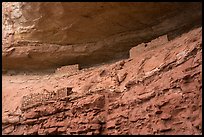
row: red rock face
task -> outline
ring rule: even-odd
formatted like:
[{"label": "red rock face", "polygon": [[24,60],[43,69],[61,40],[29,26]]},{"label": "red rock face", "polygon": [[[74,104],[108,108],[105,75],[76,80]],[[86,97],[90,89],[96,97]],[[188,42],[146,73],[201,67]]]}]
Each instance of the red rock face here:
[{"label": "red rock face", "polygon": [[146,42],[168,33],[169,40],[173,38],[177,35],[188,31],[196,26],[202,25],[202,3],[196,2],[189,3],[163,2],[113,2],[108,3],[98,2],[79,2],[81,3],[73,2],[14,2],[4,2],[2,8],[3,12],[2,13],[2,44],[2,67],[6,70],[31,70],[54,69],[63,65],[78,64],[83,67],[110,61],[112,60],[128,58],[129,49],[143,42]]},{"label": "red rock face", "polygon": [[[100,71],[95,71],[93,68],[93,73],[81,75],[85,80],[85,86],[91,83],[88,79],[93,79],[100,82],[92,83],[93,85],[87,89],[84,88],[82,93],[72,92],[77,88],[73,83],[73,87],[62,89],[55,92],[48,92],[37,95],[33,94],[24,98],[23,103],[21,108],[22,114],[15,116],[10,116],[3,121],[3,134],[18,135],[68,134],[74,135],[75,134],[98,135],[102,134],[111,135],[126,134],[134,135],[145,134],[175,135],[186,134],[190,135],[201,134],[202,126],[202,74],[202,28],[197,28],[160,46],[151,46],[151,43],[140,50],[145,50],[145,52],[134,50],[130,52],[140,52],[137,57],[135,53],[133,58],[125,60],[103,67],[99,67]],[[73,76],[74,82],[83,84],[83,79],[77,79],[79,74]],[[95,89],[100,85],[101,89]],[[43,100],[37,99],[43,96]],[[157,43],[155,39],[154,44]]]}]

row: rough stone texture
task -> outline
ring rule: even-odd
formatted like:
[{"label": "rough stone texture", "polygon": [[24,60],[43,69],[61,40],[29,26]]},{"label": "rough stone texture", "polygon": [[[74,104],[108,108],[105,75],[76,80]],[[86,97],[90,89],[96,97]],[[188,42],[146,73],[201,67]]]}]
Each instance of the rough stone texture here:
[{"label": "rough stone texture", "polygon": [[3,27],[3,37],[2,60],[4,72],[8,69],[21,70],[32,70],[54,68],[65,65],[72,64],[79,64],[83,66],[94,64],[126,57],[127,59],[129,49],[143,42],[146,42],[161,35],[167,34],[170,40],[180,33],[186,31],[195,26],[201,24],[202,16],[202,7],[201,3],[157,3],[150,2],[146,3],[138,2],[131,3],[127,2],[111,2],[107,3],[103,2],[83,3],[72,2],[65,3],[67,2],[34,2],[36,3],[28,2],[4,2],[3,5],[2,23]]},{"label": "rough stone texture", "polygon": [[76,65],[72,65],[64,66],[61,67],[56,69],[55,73],[69,73],[70,75],[73,74],[77,73],[79,70],[79,66],[77,63]]},{"label": "rough stone texture", "polygon": [[168,42],[168,38],[167,35],[163,35],[165,36],[160,36],[160,37],[155,39],[150,42],[146,43],[142,43],[138,45],[135,47],[131,48],[129,54],[130,58],[133,58],[137,56],[142,52],[145,52],[145,50],[147,46],[153,48],[157,47],[155,46],[160,46],[166,44]]},{"label": "rough stone texture", "polygon": [[[86,71],[68,78],[67,79],[61,78],[65,82],[64,85],[68,85],[66,81],[72,81],[72,87],[66,87],[58,90],[50,99],[39,101],[37,97],[33,94],[24,97],[21,112],[17,116],[9,115],[5,116],[3,125],[3,134],[17,135],[26,135],[37,134],[41,135],[56,134],[64,134],[73,135],[77,134],[94,135],[104,134],[108,135],[127,134],[140,134],[145,135],[149,134],[172,135],[188,134],[189,135],[202,134],[202,28],[197,28],[170,41],[163,45],[151,47],[151,43],[145,48],[145,52],[141,52],[141,54],[132,58],[96,68],[91,71]],[[52,91],[39,94],[43,97]],[[26,103],[28,98],[30,102]]]}]

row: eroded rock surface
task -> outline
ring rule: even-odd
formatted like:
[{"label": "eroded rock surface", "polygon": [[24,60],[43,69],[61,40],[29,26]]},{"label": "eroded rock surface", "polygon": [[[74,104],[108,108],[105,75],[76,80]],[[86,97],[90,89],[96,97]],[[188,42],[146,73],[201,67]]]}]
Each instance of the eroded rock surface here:
[{"label": "eroded rock surface", "polygon": [[2,23],[3,29],[3,40],[2,57],[3,69],[26,70],[48,69],[70,64],[77,64],[84,66],[122,58],[128,58],[129,49],[143,42],[147,42],[161,35],[167,34],[170,40],[180,33],[186,31],[195,26],[201,24],[202,18],[202,7],[201,3],[155,3],[151,2],[147,3],[138,2],[132,3],[116,2],[112,3],[96,2],[91,3],[63,2],[57,2],[53,3],[47,2],[5,2],[3,5],[3,10],[2,15],[3,19]]},{"label": "eroded rock surface", "polygon": [[[14,113],[5,115],[3,119],[3,134],[17,135],[22,135],[65,134],[80,134],[93,135],[106,134],[110,135],[119,134],[164,134],[166,135],[171,134],[175,135],[186,134],[191,135],[202,134],[202,28],[197,28],[160,46],[154,46],[155,42],[159,42],[160,40],[155,40],[139,51],[135,48],[130,52],[140,52],[139,56],[134,56],[131,58],[114,63],[96,67],[89,70],[81,70],[78,74],[71,76],[50,77],[51,82],[57,79],[64,87],[57,90],[44,90],[44,92],[27,95],[23,97],[21,107]],[[39,84],[43,82],[45,88],[48,81],[35,81]],[[35,83],[29,87],[35,86]]]}]

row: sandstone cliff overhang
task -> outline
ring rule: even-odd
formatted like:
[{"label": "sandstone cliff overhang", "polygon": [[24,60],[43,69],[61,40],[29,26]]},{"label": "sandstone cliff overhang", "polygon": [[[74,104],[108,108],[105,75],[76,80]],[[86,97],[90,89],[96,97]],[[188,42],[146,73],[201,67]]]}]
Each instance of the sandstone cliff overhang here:
[{"label": "sandstone cliff overhang", "polygon": [[2,25],[3,30],[2,34],[3,36],[2,57],[3,69],[13,69],[17,70],[30,69],[42,69],[55,68],[63,65],[74,64],[80,64],[80,66],[84,66],[121,58],[128,57],[129,55],[129,49],[143,42],[147,42],[159,36],[167,34],[168,38],[171,39],[185,31],[197,26],[201,26],[202,18],[202,3],[194,3],[190,2],[186,3],[159,3],[147,2],[149,3],[137,2],[96,2],[86,3],[68,2],[34,2],[6,2],[2,6],[3,10],[2,14],[3,18]]}]

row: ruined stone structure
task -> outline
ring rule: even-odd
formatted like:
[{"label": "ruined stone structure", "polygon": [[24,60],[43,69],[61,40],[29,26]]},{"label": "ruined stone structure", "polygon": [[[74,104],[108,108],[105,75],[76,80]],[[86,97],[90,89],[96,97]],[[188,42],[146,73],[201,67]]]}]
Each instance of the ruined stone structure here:
[{"label": "ruined stone structure", "polygon": [[[149,134],[172,135],[188,134],[189,135],[202,134],[202,27],[183,35],[160,46],[151,47],[158,39],[146,46],[145,52],[141,52],[139,56],[133,56],[133,58],[120,61],[103,67],[96,68],[90,71],[82,72],[80,74],[70,77],[63,77],[64,87],[54,91],[46,91],[39,93],[31,94],[23,97],[21,107],[15,113],[10,113],[2,119],[3,134],[16,135],[43,135],[60,134],[73,135],[77,134],[88,135],[116,135],[120,134],[127,135]],[[69,85],[66,81],[73,81]],[[58,77],[57,81],[61,80]],[[46,84],[46,81],[42,81]]]},{"label": "ruined stone structure", "polygon": [[[191,135],[202,134],[202,15],[202,3],[196,2],[183,3],[171,2],[160,3],[148,2],[96,2],[90,3],[84,2],[3,2],[2,23],[2,80],[2,135],[73,135],[77,134],[88,135],[145,135],[149,134],[170,135],[177,135],[184,134]],[[52,73],[45,73],[44,70],[51,70]]]},{"label": "ruined stone structure", "polygon": [[143,42],[147,42],[160,36],[167,34],[169,39],[172,39],[178,35],[189,30],[194,27],[201,24],[202,11],[202,7],[201,3],[166,3],[150,2],[146,3],[138,2],[107,2],[95,2],[91,3],[75,2],[70,2],[66,3],[62,2],[55,2],[57,3],[47,2],[43,3],[39,2],[6,2],[3,3],[2,22],[3,30],[2,34],[3,38],[2,61],[4,70],[10,69],[21,70],[31,70],[55,68],[66,65],[74,64],[78,64],[83,67],[88,65],[95,64],[112,60],[124,58],[128,58],[129,54],[129,49]]}]

